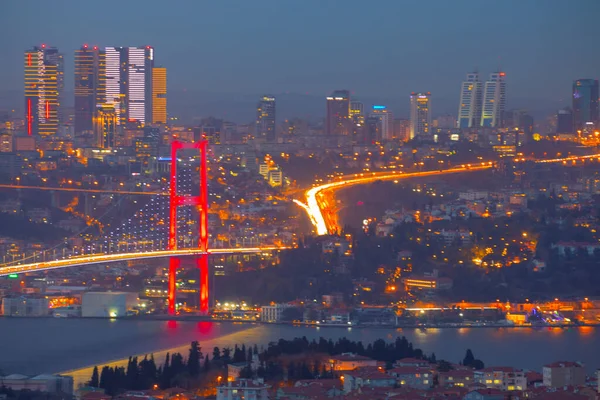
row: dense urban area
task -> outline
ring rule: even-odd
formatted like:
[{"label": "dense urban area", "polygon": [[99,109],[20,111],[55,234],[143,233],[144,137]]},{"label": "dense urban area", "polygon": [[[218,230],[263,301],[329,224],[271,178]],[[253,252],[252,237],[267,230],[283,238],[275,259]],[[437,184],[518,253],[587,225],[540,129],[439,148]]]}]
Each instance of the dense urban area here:
[{"label": "dense urban area", "polygon": [[[577,360],[556,360],[529,371],[520,365],[494,366],[465,347],[462,360],[443,360],[430,350],[416,348],[402,333],[368,343],[326,334],[337,329],[408,329],[424,334],[438,329],[535,330],[579,330],[597,335],[600,324],[600,147],[599,82],[595,77],[559,76],[568,95],[560,108],[543,113],[510,106],[511,70],[466,71],[463,82],[456,81],[456,113],[436,113],[436,88],[401,94],[409,111],[402,115],[386,104],[361,101],[361,95],[347,88],[321,94],[321,115],[305,116],[301,110],[285,110],[296,118],[279,118],[278,94],[256,96],[255,119],[242,123],[198,110],[192,118],[168,106],[167,73],[173,60],[161,58],[161,47],[111,47],[85,43],[75,51],[41,43],[23,51],[23,93],[0,111],[0,320],[33,319],[43,322],[56,319],[92,319],[290,326],[298,331],[297,337],[270,342],[204,348],[200,336],[185,353],[169,352],[164,360],[149,354],[97,365],[86,382],[75,382],[72,374],[55,371],[26,375],[0,362],[0,400],[80,400],[453,399],[476,400],[515,399],[600,399],[600,371]],[[306,338],[302,330],[319,328],[320,339]],[[66,81],[74,81],[73,92],[65,90]]]}]

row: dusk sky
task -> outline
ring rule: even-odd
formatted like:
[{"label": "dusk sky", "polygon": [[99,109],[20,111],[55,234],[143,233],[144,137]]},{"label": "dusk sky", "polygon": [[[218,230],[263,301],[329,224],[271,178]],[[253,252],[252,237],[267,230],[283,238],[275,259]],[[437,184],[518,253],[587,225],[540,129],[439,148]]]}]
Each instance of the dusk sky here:
[{"label": "dusk sky", "polygon": [[460,82],[466,73],[477,67],[485,77],[499,66],[507,73],[507,98],[553,101],[560,105],[568,105],[572,79],[600,76],[599,26],[600,0],[539,0],[523,1],[439,0],[421,1],[381,0],[377,1],[341,0],[168,1],[160,0],[132,1],[3,1],[0,5],[0,21],[2,58],[0,73],[3,91],[22,90],[22,54],[26,48],[43,43],[57,47],[65,54],[67,91],[73,88],[73,51],[84,43],[102,46],[119,46],[153,45],[156,50],[156,63],[169,69],[169,90],[172,94],[183,91],[224,94],[298,93],[323,96],[335,89],[348,88],[359,96],[390,98],[407,97],[411,91],[431,91],[435,96],[457,102]]}]

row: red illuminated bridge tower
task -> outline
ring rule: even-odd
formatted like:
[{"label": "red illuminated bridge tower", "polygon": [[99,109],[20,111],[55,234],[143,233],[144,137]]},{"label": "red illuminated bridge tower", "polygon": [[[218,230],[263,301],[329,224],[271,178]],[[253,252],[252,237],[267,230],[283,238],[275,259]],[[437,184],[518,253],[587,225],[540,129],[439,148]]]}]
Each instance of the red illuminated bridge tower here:
[{"label": "red illuminated bridge tower", "polygon": [[[208,314],[209,304],[208,235],[208,203],[206,154],[207,150],[207,141],[201,141],[193,143],[185,143],[173,140],[171,150],[170,200],[170,220],[168,250],[177,250],[178,237],[177,210],[179,206],[196,206],[199,211],[199,234],[198,247],[202,254],[196,258],[197,265],[200,270],[200,288],[199,308],[201,313]],[[177,195],[177,151],[181,149],[198,149],[200,154],[200,196]],[[172,256],[169,261],[168,306],[169,314],[174,315],[176,307],[176,272],[180,265],[180,259]]]}]

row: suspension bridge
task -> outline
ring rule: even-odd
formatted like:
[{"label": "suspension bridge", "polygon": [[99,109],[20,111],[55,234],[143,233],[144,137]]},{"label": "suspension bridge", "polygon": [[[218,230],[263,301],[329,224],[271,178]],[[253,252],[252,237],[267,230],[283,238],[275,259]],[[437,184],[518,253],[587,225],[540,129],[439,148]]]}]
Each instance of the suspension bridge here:
[{"label": "suspension bridge", "polygon": [[[75,236],[83,243],[78,246],[62,243],[52,248],[34,252],[7,260],[4,255],[0,269],[0,276],[108,263],[163,258],[169,258],[168,281],[168,309],[170,314],[175,314],[176,292],[176,275],[183,257],[193,257],[200,272],[199,309],[201,313],[207,314],[209,309],[209,272],[208,258],[209,254],[257,254],[283,250],[286,246],[265,245],[261,246],[255,235],[251,235],[248,246],[244,240],[235,247],[220,247],[218,240],[209,234],[208,209],[207,142],[186,143],[174,141],[171,146],[171,164],[170,179],[164,191],[152,193],[121,191],[116,191],[112,194],[134,195],[143,194],[152,196],[146,204],[130,218],[100,237],[83,241],[85,231]],[[178,169],[178,155],[180,151],[197,151],[200,159],[199,176],[194,176],[191,162],[181,162],[186,168]],[[72,189],[86,194],[85,190]],[[25,186],[21,189],[36,189]],[[194,184],[199,179],[199,185]],[[114,207],[119,207],[118,201]]]}]

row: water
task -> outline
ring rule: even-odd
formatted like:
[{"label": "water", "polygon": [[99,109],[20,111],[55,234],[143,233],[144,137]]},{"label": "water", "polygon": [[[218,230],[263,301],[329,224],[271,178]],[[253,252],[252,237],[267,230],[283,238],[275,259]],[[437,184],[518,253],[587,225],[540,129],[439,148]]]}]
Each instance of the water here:
[{"label": "water", "polygon": [[463,358],[467,348],[471,348],[477,358],[481,359],[488,365],[507,365],[540,371],[545,363],[561,360],[582,361],[590,374],[600,367],[600,329],[587,327],[565,329],[557,328],[530,329],[488,328],[430,329],[423,331],[416,329],[338,328],[323,328],[217,322],[190,322],[88,319],[34,319],[0,318],[0,369],[5,373],[21,373],[28,374],[68,372],[75,377],[76,385],[90,378],[93,365],[121,365],[128,356],[154,353],[157,362],[162,362],[167,351],[178,351],[186,356],[190,341],[198,340],[204,352],[212,353],[213,346],[232,347],[236,344],[263,345],[281,338],[289,339],[299,336],[305,336],[309,339],[322,337],[335,339],[345,336],[352,340],[368,343],[380,338],[391,340],[403,335],[417,347],[422,349],[428,354],[435,352],[437,358],[457,362]]}]

